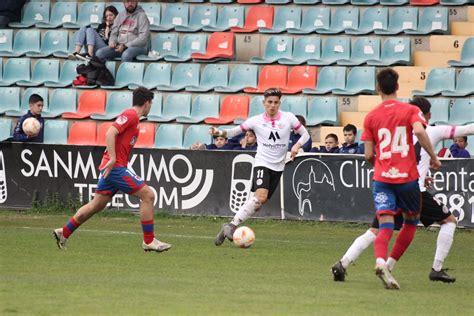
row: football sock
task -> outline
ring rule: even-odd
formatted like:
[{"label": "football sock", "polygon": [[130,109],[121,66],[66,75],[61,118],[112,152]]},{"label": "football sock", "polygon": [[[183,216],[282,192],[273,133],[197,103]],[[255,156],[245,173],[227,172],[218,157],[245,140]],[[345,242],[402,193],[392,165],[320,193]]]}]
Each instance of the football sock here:
[{"label": "football sock", "polygon": [[456,227],[456,223],[449,222],[445,224],[442,224],[438,235],[436,251],[435,255],[435,259],[432,267],[435,271],[439,271],[443,268],[443,263],[449,252],[453,242],[453,238]]},{"label": "football sock", "polygon": [[240,225],[242,223],[248,219],[261,207],[261,203],[259,201],[256,197],[251,197],[253,198],[248,199],[236,214],[230,223],[236,226]]},{"label": "football sock", "polygon": [[390,257],[389,257],[386,263],[389,270],[391,273],[394,269],[395,265],[397,261],[394,258]]},{"label": "football sock", "polygon": [[81,224],[76,221],[74,217],[71,217],[67,224],[63,227],[63,236],[66,238],[68,238]]},{"label": "football sock", "polygon": [[153,219],[151,220],[145,221],[141,221],[142,228],[144,237],[144,240],[145,244],[150,244],[154,239],[154,223]]},{"label": "football sock", "polygon": [[375,256],[378,260],[380,258],[385,261],[387,258],[388,246],[391,238],[393,234],[394,227],[394,223],[383,223],[379,225],[379,231],[375,240],[374,244],[374,248]]},{"label": "football sock", "polygon": [[416,231],[416,227],[418,220],[409,221],[405,220],[401,230],[398,235],[390,255],[394,260],[398,261],[403,254],[409,246],[414,238]]},{"label": "football sock", "polygon": [[346,268],[359,257],[362,253],[369,245],[373,243],[377,236],[369,229],[363,234],[354,240],[354,241],[340,261],[343,267]]}]

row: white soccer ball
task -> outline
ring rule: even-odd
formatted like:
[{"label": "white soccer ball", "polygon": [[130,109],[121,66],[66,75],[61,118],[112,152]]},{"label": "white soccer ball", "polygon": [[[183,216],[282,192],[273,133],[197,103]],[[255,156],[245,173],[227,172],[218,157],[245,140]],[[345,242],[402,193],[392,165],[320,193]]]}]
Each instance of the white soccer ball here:
[{"label": "white soccer ball", "polygon": [[35,136],[39,133],[41,126],[40,122],[35,118],[34,117],[30,117],[23,121],[22,128],[25,134],[26,134],[30,136]]},{"label": "white soccer ball", "polygon": [[252,229],[248,227],[244,226],[241,226],[236,229],[233,235],[233,241],[238,247],[243,248],[247,248],[251,246],[254,243],[255,239],[255,235]]}]

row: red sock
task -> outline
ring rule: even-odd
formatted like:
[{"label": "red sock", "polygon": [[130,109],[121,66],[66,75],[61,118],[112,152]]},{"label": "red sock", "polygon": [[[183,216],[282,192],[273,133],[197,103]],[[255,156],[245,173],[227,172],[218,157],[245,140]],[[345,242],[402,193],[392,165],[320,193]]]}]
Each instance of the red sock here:
[{"label": "red sock", "polygon": [[403,254],[409,246],[414,238],[416,231],[416,223],[415,225],[404,223],[398,235],[394,246],[392,249],[390,256],[396,260],[398,261],[399,259]]},{"label": "red sock", "polygon": [[151,220],[145,221],[141,221],[142,228],[144,236],[144,242],[147,244],[151,244],[149,243],[153,242],[154,236],[154,223],[153,219]]},{"label": "red sock", "polygon": [[[380,224],[380,229],[375,240],[374,245],[374,250],[375,258],[382,258],[385,260],[387,260],[388,245],[393,234],[393,224],[391,224],[391,227],[382,227],[383,224]],[[389,224],[391,223],[386,223]]]},{"label": "red sock", "polygon": [[68,222],[63,228],[63,236],[66,238],[68,238],[81,224],[76,221],[74,217],[71,217],[71,218]]}]

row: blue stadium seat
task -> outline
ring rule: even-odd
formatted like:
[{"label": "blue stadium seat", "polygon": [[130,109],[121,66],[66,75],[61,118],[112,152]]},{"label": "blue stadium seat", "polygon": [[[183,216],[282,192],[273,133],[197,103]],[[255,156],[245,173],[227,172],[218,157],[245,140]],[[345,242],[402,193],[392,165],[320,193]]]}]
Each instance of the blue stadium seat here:
[{"label": "blue stadium seat", "polygon": [[204,34],[186,34],[183,38],[179,47],[179,52],[177,56],[173,56],[169,55],[164,58],[166,61],[177,62],[185,62],[190,60],[193,53],[205,53],[207,45],[207,36]]},{"label": "blue stadium seat", "polygon": [[30,80],[30,74],[31,76],[30,67],[30,58],[9,58],[4,66],[3,76],[3,80],[0,82],[0,86],[10,86],[21,80]]},{"label": "blue stadium seat", "polygon": [[213,5],[206,6],[194,6],[188,26],[181,26],[179,25],[175,26],[175,31],[182,32],[195,32],[202,31],[203,27],[208,26],[212,28],[216,28],[217,14],[217,6],[211,6]]},{"label": "blue stadium seat", "polygon": [[194,143],[211,144],[212,142],[212,138],[210,134],[209,133],[209,125],[190,125],[186,130],[184,137],[183,146],[183,148],[190,148]]},{"label": "blue stadium seat", "polygon": [[162,94],[158,92],[154,92],[154,97],[153,102],[151,107],[150,112],[147,117],[147,120],[149,116],[153,117],[160,117],[162,114],[162,110],[163,96]]},{"label": "blue stadium seat", "polygon": [[179,124],[161,124],[156,132],[155,139],[155,148],[172,149],[179,149],[183,148],[183,125]]},{"label": "blue stadium seat", "polygon": [[335,5],[342,5],[347,3],[351,0],[322,0],[323,5],[324,4]]},{"label": "blue stadium seat", "polygon": [[229,82],[227,86],[219,86],[214,89],[217,92],[222,92],[233,93],[241,91],[247,87],[257,88],[258,72],[258,66],[254,65],[240,64],[234,66],[230,73]]},{"label": "blue stadium seat", "polygon": [[474,1],[472,0],[441,0],[440,3],[441,5],[446,6],[459,6],[467,4],[471,4],[474,3]]},{"label": "blue stadium seat", "polygon": [[68,136],[68,120],[46,120],[44,127],[44,138],[43,142],[46,144],[67,144]]},{"label": "blue stadium seat", "polygon": [[259,28],[259,33],[282,33],[288,29],[293,28],[299,29],[301,25],[301,8],[297,7],[280,7],[276,9],[272,27],[270,28],[262,27],[264,28]]},{"label": "blue stadium seat", "polygon": [[210,0],[211,3],[226,4],[232,3],[235,1],[233,0]]},{"label": "blue stadium seat", "polygon": [[176,118],[176,121],[180,123],[191,123],[189,124],[199,123],[203,122],[205,118],[210,117],[217,117],[219,113],[220,101],[220,97],[217,95],[204,94],[206,95],[198,95],[194,100],[192,104],[191,112],[189,116],[180,116]]},{"label": "blue stadium seat", "polygon": [[308,89],[310,88],[303,89],[303,93],[308,94],[325,94],[329,93],[334,89],[344,89],[346,85],[346,67],[324,67],[319,69],[318,79],[317,81],[317,85],[315,89]]},{"label": "blue stadium seat", "polygon": [[112,86],[102,86],[100,88],[113,90],[114,89],[122,89],[132,84],[140,86],[142,84],[145,64],[144,63],[130,62],[122,62],[119,67],[116,74],[115,79],[115,84]]},{"label": "blue stadium seat", "polygon": [[268,4],[287,4],[293,1],[291,0],[265,0],[265,3]]},{"label": "blue stadium seat", "polygon": [[17,57],[22,56],[28,53],[39,53],[40,49],[40,30],[29,29],[27,30],[19,30],[16,34],[14,39],[13,48],[12,52],[4,52],[0,53],[0,57]]},{"label": "blue stadium seat", "polygon": [[326,7],[321,8],[313,7],[306,9],[303,13],[302,20],[300,28],[287,28],[287,33],[300,34],[309,34],[314,32],[318,29],[321,28],[325,29],[329,29],[330,23],[330,9]]},{"label": "blue stadium seat", "polygon": [[474,123],[474,99],[468,99],[460,98],[455,101],[450,111],[450,115],[449,122],[450,125],[462,125]]},{"label": "blue stadium seat", "polygon": [[448,34],[448,8],[444,7],[426,7],[419,11],[421,12],[418,26],[416,30],[406,30],[405,33],[410,34],[421,34],[423,35],[436,33],[443,34]]},{"label": "blue stadium seat", "polygon": [[332,93],[336,95],[346,95],[369,94],[375,94],[375,67],[353,67],[348,75],[346,87],[343,89],[333,89]]},{"label": "blue stadium seat", "polygon": [[369,8],[364,11],[361,16],[360,23],[358,28],[351,28],[345,29],[345,33],[353,35],[363,35],[371,33],[375,30],[380,29],[385,30],[388,26],[388,8],[378,7]]},{"label": "blue stadium seat", "polygon": [[[61,58],[68,58],[69,53],[75,53],[76,39],[77,30],[69,35],[68,46],[67,50],[65,52],[63,51],[54,52],[53,55],[54,57]],[[81,53],[85,53],[85,47],[83,46],[81,50]]]},{"label": "blue stadium seat", "polygon": [[450,103],[449,99],[435,98],[432,98],[428,99],[431,104],[431,110],[430,108],[431,116],[429,123],[431,125],[444,125],[448,124],[449,120],[449,110],[450,106],[449,103]]},{"label": "blue stadium seat", "polygon": [[321,0],[293,0],[293,3],[298,4],[308,5],[313,4],[321,3]]},{"label": "blue stadium seat", "polygon": [[320,37],[312,36],[301,36],[296,39],[293,46],[293,55],[289,58],[279,58],[277,63],[288,65],[299,65],[305,63],[311,59],[316,59],[316,60],[321,58],[321,42]]},{"label": "blue stadium seat", "polygon": [[284,111],[290,112],[296,115],[300,115],[306,118],[307,114],[307,98],[304,96],[286,96],[282,98],[281,103],[281,110]]},{"label": "blue stadium seat", "polygon": [[46,87],[57,88],[62,88],[67,87],[72,85],[72,81],[76,78],[77,74],[76,70],[77,66],[81,64],[83,62],[79,61],[76,61],[68,60],[63,63],[61,70],[60,71],[60,72],[58,80],[54,81],[45,81],[44,84]]},{"label": "blue stadium seat", "polygon": [[474,37],[469,37],[464,43],[461,52],[460,61],[450,60],[448,62],[449,66],[454,67],[466,67],[473,66],[474,64]]},{"label": "blue stadium seat", "polygon": [[[258,115],[263,113],[265,109],[264,110],[263,101],[264,97],[260,95],[252,97],[252,98],[249,105],[249,110],[248,117],[250,117]],[[234,124],[240,124],[244,122],[245,120],[244,118],[234,119]]]},{"label": "blue stadium seat", "polygon": [[149,121],[164,122],[169,122],[174,120],[179,117],[189,117],[191,112],[191,94],[169,94],[165,100],[162,108],[162,112],[160,116],[151,115],[149,114],[147,118]]},{"label": "blue stadium seat", "polygon": [[[143,78],[141,85],[149,89],[155,89],[158,85],[162,85],[169,86],[171,83],[171,64],[159,63],[150,63],[146,69]],[[135,84],[131,84],[127,87],[132,90],[140,86]]]},{"label": "blue stadium seat", "polygon": [[12,28],[27,28],[32,26],[39,22],[49,22],[50,12],[50,5],[49,1],[47,2],[36,2],[32,1],[34,2],[29,2],[25,4],[22,10],[22,15],[21,22],[12,22],[8,24]]},{"label": "blue stadium seat", "polygon": [[229,30],[232,27],[244,27],[244,6],[224,6],[220,12],[218,13],[216,27],[206,26],[203,27],[203,31],[212,32],[221,32]]},{"label": "blue stadium seat", "polygon": [[173,71],[172,76],[171,83],[169,86],[163,85],[157,85],[156,88],[157,90],[168,91],[177,91],[182,90],[189,86],[199,86],[200,72],[200,68],[199,64],[178,64]]},{"label": "blue stadium seat", "polygon": [[[142,1],[141,0],[140,5],[146,13],[149,21],[151,31],[159,30],[161,21],[161,6],[160,2],[146,2]],[[121,11],[119,7],[115,7],[119,10],[119,13]],[[123,8],[123,3],[121,5]]]},{"label": "blue stadium seat", "polygon": [[412,91],[414,96],[434,96],[439,94],[443,91],[448,90],[455,91],[455,78],[456,70],[453,68],[433,68],[428,75],[424,91],[416,90]]},{"label": "blue stadium seat", "polygon": [[151,40],[151,47],[150,52],[146,55],[141,55],[137,56],[137,60],[142,61],[158,61],[163,59],[167,56],[174,56],[178,55],[178,34],[174,33],[160,33],[157,35],[152,35]]},{"label": "blue stadium seat", "polygon": [[321,27],[317,28],[315,32],[322,34],[337,34],[343,32],[347,29],[358,29],[359,25],[359,9],[356,7],[340,7],[332,14],[331,19],[330,28]]},{"label": "blue stadium seat", "polygon": [[456,86],[455,90],[443,90],[442,93],[443,96],[454,97],[462,97],[474,94],[474,68],[463,68],[458,75]]},{"label": "blue stadium seat", "polygon": [[358,37],[351,49],[351,58],[346,60],[347,59],[341,59],[337,61],[337,65],[352,66],[357,66],[365,63],[369,60],[380,60],[380,39],[376,37]]},{"label": "blue stadium seat", "polygon": [[91,118],[95,120],[112,120],[119,116],[122,112],[129,108],[132,104],[132,92],[128,91],[114,91],[109,94],[107,98],[106,108],[104,114],[96,113],[90,115]]},{"label": "blue stadium seat", "polygon": [[201,73],[200,86],[190,86],[186,87],[186,91],[199,92],[207,92],[214,89],[217,86],[227,85],[228,81],[228,65],[224,64],[207,64]]},{"label": "blue stadium seat", "polygon": [[338,114],[337,97],[314,97],[308,105],[308,113],[306,119],[307,126],[314,126],[322,124],[336,125],[338,122]]},{"label": "blue stadium seat", "polygon": [[13,51],[13,30],[9,29],[0,29],[0,56],[11,56],[11,55]]},{"label": "blue stadium seat", "polygon": [[[63,28],[70,28],[77,29],[83,26],[93,25],[97,25],[101,23],[104,10],[105,6],[105,2],[82,2],[79,6],[77,21],[70,20],[72,21],[63,23]],[[121,9],[117,8],[119,11]]]},{"label": "blue stadium seat", "polygon": [[175,28],[176,26],[187,27],[189,22],[189,5],[184,3],[167,3],[163,14],[163,18],[160,25],[154,28],[155,31],[169,31]]},{"label": "blue stadium seat", "polygon": [[45,34],[41,42],[41,48],[39,52],[30,52],[26,53],[26,57],[34,57],[39,58],[48,57],[56,53],[61,53],[68,54],[68,32],[59,30],[48,30]]},{"label": "blue stadium seat", "polygon": [[59,60],[49,59],[41,59],[36,61],[32,74],[31,80],[20,80],[15,83],[19,86],[24,86],[35,87],[43,84],[47,81],[57,81],[59,77]]},{"label": "blue stadium seat", "polygon": [[0,118],[0,142],[9,138],[12,136],[12,120],[8,118]]},{"label": "blue stadium seat", "polygon": [[54,89],[51,94],[48,111],[42,111],[42,117],[47,118],[53,118],[61,116],[64,112],[76,112],[77,108],[77,90],[73,89]]},{"label": "blue stadium seat", "polygon": [[351,0],[351,4],[354,5],[362,5],[366,6],[378,4],[379,2],[379,0]]},{"label": "blue stadium seat", "polygon": [[65,23],[75,23],[77,19],[77,1],[71,2],[57,2],[53,5],[49,22],[46,21],[42,22],[38,22],[34,25],[38,28],[56,28],[61,26]]},{"label": "blue stadium seat", "polygon": [[379,59],[372,59],[366,62],[370,65],[377,66],[409,65],[412,64],[411,51],[411,42],[410,38],[394,37],[389,37],[384,41],[381,55]]},{"label": "blue stadium seat", "polygon": [[335,63],[341,59],[350,59],[350,52],[351,42],[349,37],[342,37],[330,37],[325,39],[322,44],[322,53],[320,59],[311,59],[307,61],[308,65],[330,65]]},{"label": "blue stadium seat", "polygon": [[380,0],[380,5],[387,6],[401,6],[409,3],[409,0]]},{"label": "blue stadium seat", "polygon": [[293,43],[293,38],[289,36],[271,36],[268,40],[266,44],[264,53],[262,58],[258,57],[252,57],[250,60],[251,63],[258,64],[270,64],[275,62],[281,58],[289,59],[292,57]]},{"label": "blue stadium seat", "polygon": [[418,8],[414,7],[401,7],[396,9],[390,13],[388,26],[387,30],[379,29],[374,30],[375,34],[384,35],[394,35],[399,34],[405,31],[416,31],[418,24]]},{"label": "blue stadium seat", "polygon": [[27,88],[23,93],[23,94],[21,98],[20,107],[18,111],[14,110],[5,112],[6,115],[9,116],[19,117],[25,114],[26,114],[29,109],[29,98],[32,94],[36,94],[40,95],[43,99],[43,105],[44,103],[43,109],[44,111],[48,111],[48,89],[46,88]]},{"label": "blue stadium seat", "polygon": [[19,111],[20,109],[20,93],[21,91],[19,87],[0,87],[0,114],[2,114],[8,111]]}]

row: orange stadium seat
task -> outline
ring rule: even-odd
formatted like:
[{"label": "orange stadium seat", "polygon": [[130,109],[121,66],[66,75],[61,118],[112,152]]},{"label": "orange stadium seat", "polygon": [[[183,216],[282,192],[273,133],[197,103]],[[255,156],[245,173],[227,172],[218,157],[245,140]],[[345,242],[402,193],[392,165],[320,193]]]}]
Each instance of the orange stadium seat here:
[{"label": "orange stadium seat", "polygon": [[135,147],[140,148],[150,148],[154,146],[155,134],[155,126],[157,126],[153,123],[140,123],[139,126],[139,134]]},{"label": "orange stadium seat", "polygon": [[96,122],[92,121],[86,122],[74,122],[71,126],[69,132],[68,140],[68,144],[75,145],[96,145],[96,133],[97,135],[96,126]]},{"label": "orange stadium seat", "polygon": [[250,93],[263,93],[266,89],[271,88],[279,88],[281,89],[286,87],[287,83],[288,67],[279,65],[268,65],[263,68],[260,73],[257,88],[245,88],[243,92]]},{"label": "orange stadium seat", "polygon": [[227,124],[232,123],[235,119],[244,118],[248,118],[249,102],[249,96],[228,96],[224,98],[222,103],[220,113],[218,118],[207,118],[204,120],[206,124]]},{"label": "orange stadium seat", "polygon": [[86,91],[81,94],[78,101],[78,106],[76,112],[67,112],[63,113],[62,117],[70,119],[80,119],[88,117],[93,113],[105,113],[106,96],[106,92],[103,90],[89,90],[91,91]]},{"label": "orange stadium seat", "polygon": [[303,89],[308,88],[312,89],[316,87],[317,79],[317,67],[313,66],[295,66],[290,70],[288,77],[288,83],[286,87],[282,88],[282,93],[287,94],[293,94],[300,93]]},{"label": "orange stadium seat", "polygon": [[410,5],[427,6],[431,5],[435,5],[439,3],[439,0],[410,0]]},{"label": "orange stadium seat", "polygon": [[243,4],[255,4],[263,2],[263,0],[237,0],[238,3]]},{"label": "orange stadium seat", "polygon": [[205,53],[192,53],[191,56],[195,62],[206,61],[213,62],[219,60],[226,59],[230,60],[234,59],[234,49],[235,43],[234,34],[231,32],[215,32],[209,36],[207,48]]},{"label": "orange stadium seat", "polygon": [[231,30],[232,32],[243,33],[248,33],[256,31],[261,27],[268,28],[272,28],[273,24],[274,9],[273,6],[256,6],[250,8],[246,17],[244,27],[232,27]]},{"label": "orange stadium seat", "polygon": [[106,144],[105,137],[106,139],[106,133],[107,131],[114,122],[104,122],[102,123],[97,125],[96,144],[99,146],[105,146]]}]

